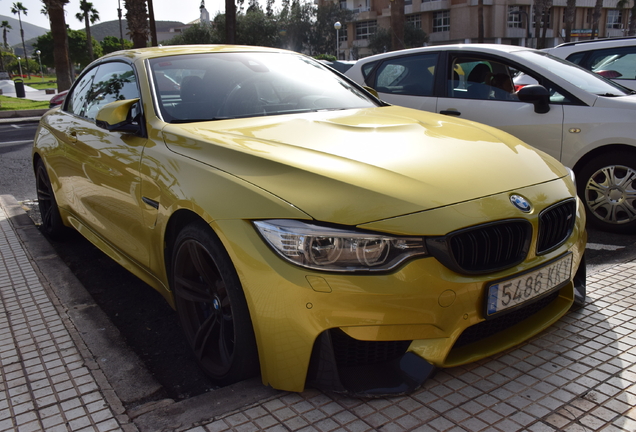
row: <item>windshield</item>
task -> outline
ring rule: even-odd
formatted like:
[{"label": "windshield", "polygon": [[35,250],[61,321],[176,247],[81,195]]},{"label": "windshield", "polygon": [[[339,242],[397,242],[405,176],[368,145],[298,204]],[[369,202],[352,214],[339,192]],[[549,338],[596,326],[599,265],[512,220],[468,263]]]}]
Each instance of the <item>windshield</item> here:
[{"label": "windshield", "polygon": [[304,56],[291,53],[230,53],[224,52],[175,56],[152,59],[149,63],[155,98],[162,117],[165,121],[173,123],[215,120],[305,112],[373,107],[378,106],[376,101],[341,77],[318,62]]},{"label": "windshield", "polygon": [[557,58],[544,52],[530,51],[520,51],[516,53],[520,56],[527,58],[528,62],[535,64],[549,71],[555,75],[563,78],[573,85],[587,92],[601,96],[621,96],[631,94],[631,91],[616,83],[601,77],[598,75],[568,61]]}]

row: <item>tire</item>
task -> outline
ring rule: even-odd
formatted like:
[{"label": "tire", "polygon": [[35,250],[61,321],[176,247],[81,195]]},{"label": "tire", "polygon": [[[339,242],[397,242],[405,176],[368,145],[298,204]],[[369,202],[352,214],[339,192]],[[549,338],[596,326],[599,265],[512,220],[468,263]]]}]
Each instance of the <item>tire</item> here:
[{"label": "tire", "polygon": [[594,158],[584,165],[577,173],[577,183],[578,193],[584,203],[587,215],[587,222],[599,229],[617,233],[632,233],[636,231],[636,155],[622,151],[602,155]]},{"label": "tire", "polygon": [[63,223],[48,174],[43,160],[40,159],[36,164],[35,171],[38,205],[42,220],[40,228],[43,233],[54,240],[62,240],[67,229]]},{"label": "tire", "polygon": [[174,245],[172,257],[171,282],[177,312],[186,337],[201,368],[215,381],[221,385],[228,385],[257,375],[259,371],[259,363],[254,334],[247,304],[239,279],[232,263],[221,242],[204,222],[197,221],[185,227],[178,235]]}]

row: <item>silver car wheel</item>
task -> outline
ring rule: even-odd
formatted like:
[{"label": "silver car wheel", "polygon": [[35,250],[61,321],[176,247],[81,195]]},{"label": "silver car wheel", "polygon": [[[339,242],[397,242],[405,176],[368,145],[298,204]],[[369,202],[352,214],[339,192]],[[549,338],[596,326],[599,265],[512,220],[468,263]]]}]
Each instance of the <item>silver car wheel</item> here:
[{"label": "silver car wheel", "polygon": [[590,176],[586,183],[584,200],[592,215],[603,222],[611,224],[625,224],[636,220],[636,171],[630,167],[619,165],[613,165],[600,168]]}]

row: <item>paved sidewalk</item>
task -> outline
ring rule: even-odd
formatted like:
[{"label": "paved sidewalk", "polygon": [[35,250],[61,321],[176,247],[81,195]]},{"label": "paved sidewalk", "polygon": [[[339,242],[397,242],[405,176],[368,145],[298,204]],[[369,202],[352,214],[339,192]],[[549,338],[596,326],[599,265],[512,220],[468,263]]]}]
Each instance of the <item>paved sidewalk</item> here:
[{"label": "paved sidewalk", "polygon": [[[636,431],[636,261],[613,266],[588,276],[588,304],[582,309],[572,311],[548,330],[524,344],[503,354],[470,365],[440,371],[420,390],[408,396],[374,399],[356,399],[310,390],[298,394],[274,391],[263,386],[256,381],[243,383],[178,402],[156,399],[140,406],[122,392],[95,349],[77,329],[78,324],[66,301],[62,304],[51,287],[60,282],[45,279],[33,254],[16,231],[16,226],[0,204],[0,431],[177,431],[200,432],[225,431],[297,431],[310,432],[405,431]],[[138,378],[127,376],[134,386]]]},{"label": "paved sidewalk", "polygon": [[60,313],[50,292],[45,289],[6,215],[4,209],[0,208],[0,420],[0,431],[16,430],[21,431],[98,431],[102,432],[122,430],[88,365],[89,354],[80,352],[84,349],[81,341],[73,332],[72,324]]}]

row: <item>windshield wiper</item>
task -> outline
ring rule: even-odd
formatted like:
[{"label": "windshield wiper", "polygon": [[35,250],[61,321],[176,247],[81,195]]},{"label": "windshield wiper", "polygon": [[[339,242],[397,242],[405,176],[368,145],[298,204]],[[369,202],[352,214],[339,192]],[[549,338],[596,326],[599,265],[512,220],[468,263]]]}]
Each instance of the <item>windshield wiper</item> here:
[{"label": "windshield wiper", "polygon": [[607,97],[618,97],[623,96],[625,95],[621,95],[609,93],[604,93],[606,94],[598,94],[598,96]]}]

